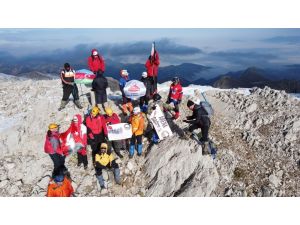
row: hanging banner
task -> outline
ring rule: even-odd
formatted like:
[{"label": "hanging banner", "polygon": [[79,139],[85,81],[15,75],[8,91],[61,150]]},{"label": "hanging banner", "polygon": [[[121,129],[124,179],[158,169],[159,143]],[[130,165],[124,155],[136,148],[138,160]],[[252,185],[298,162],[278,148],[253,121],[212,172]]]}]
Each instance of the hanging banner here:
[{"label": "hanging banner", "polygon": [[149,118],[155,129],[158,135],[160,140],[162,140],[173,135],[173,134],[165,117],[163,113],[160,108],[161,107],[156,107],[156,108],[151,114]]},{"label": "hanging banner", "polygon": [[131,80],[127,82],[124,88],[124,92],[126,97],[132,99],[132,100],[136,100],[140,98],[141,97],[145,96],[146,92],[146,88],[143,82],[136,80]]},{"label": "hanging banner", "polygon": [[107,125],[108,137],[109,141],[120,140],[128,139],[132,137],[132,128],[130,124],[126,123],[121,123],[117,124]]}]

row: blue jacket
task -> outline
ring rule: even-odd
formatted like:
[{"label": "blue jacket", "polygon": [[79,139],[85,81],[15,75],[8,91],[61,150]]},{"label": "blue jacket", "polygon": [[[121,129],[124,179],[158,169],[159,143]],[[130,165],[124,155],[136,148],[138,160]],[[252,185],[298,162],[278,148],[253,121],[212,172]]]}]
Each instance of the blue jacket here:
[{"label": "blue jacket", "polygon": [[125,86],[128,81],[130,81],[130,77],[128,75],[128,79],[126,79],[123,77],[122,76],[119,80],[119,86],[122,93],[123,98],[125,96],[124,89]]}]

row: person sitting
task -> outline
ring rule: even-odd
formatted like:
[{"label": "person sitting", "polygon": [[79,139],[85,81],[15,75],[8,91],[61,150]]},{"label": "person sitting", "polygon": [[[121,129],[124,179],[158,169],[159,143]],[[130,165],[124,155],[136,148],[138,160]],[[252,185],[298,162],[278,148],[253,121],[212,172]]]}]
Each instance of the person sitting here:
[{"label": "person sitting", "polygon": [[46,197],[69,197],[74,196],[74,190],[72,186],[71,179],[64,175],[62,171],[58,172],[53,176],[55,177],[51,179],[48,185]]},{"label": "person sitting", "polygon": [[102,143],[98,152],[95,157],[95,164],[96,176],[100,185],[101,189],[106,188],[105,180],[104,179],[102,174],[102,170],[104,169],[108,169],[113,168],[114,172],[114,174],[115,182],[120,185],[121,183],[120,171],[119,166],[116,162],[112,153],[108,150],[108,146],[106,143]]},{"label": "person sitting", "polygon": [[126,69],[125,71],[124,69],[120,71],[120,75],[121,77],[119,81],[119,86],[122,93],[122,109],[123,115],[128,116],[128,110],[130,115],[131,114],[133,109],[132,103],[130,98],[127,98],[124,91],[124,88],[126,84],[130,79],[129,76],[129,74]]}]

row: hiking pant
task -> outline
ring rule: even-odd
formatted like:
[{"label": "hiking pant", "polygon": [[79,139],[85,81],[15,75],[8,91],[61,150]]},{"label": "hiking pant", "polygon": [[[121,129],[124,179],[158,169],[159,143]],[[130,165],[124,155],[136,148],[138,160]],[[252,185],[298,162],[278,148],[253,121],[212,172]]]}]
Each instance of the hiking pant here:
[{"label": "hiking pant", "polygon": [[52,160],[54,165],[53,174],[52,174],[53,176],[59,174],[61,169],[66,170],[67,170],[67,169],[64,164],[65,164],[65,156],[55,153],[56,154],[49,154],[49,155]]},{"label": "hiking pant", "polygon": [[153,98],[153,96],[156,92],[157,94],[157,85],[158,79],[157,81],[157,76],[153,76],[152,78],[151,76],[151,89],[150,93]]},{"label": "hiking pant", "polygon": [[96,174],[97,176],[101,176],[102,174],[102,170],[104,169],[108,169],[115,168],[113,169],[119,168],[119,166],[116,162],[116,160],[113,160],[111,163],[110,165],[110,163],[106,166],[101,165],[96,167]]},{"label": "hiking pant", "polygon": [[148,105],[149,101],[149,97],[147,97],[146,95],[140,98],[140,108],[144,107],[142,106],[144,105]]},{"label": "hiking pant", "polygon": [[74,99],[75,100],[79,100],[79,96],[78,92],[79,93],[77,85],[74,82],[74,85],[71,85],[63,84],[63,96],[62,100],[64,101],[68,101],[69,99],[69,95],[70,97],[71,93]]},{"label": "hiking pant", "polygon": [[137,141],[138,146],[139,145],[142,144],[142,139],[143,135],[137,135],[137,136],[134,134],[133,133],[130,143],[130,145],[135,145]]},{"label": "hiking pant", "polygon": [[88,142],[91,147],[92,151],[92,161],[94,164],[95,160],[95,156],[98,151],[100,148],[100,144],[104,142],[105,142],[104,134],[102,133],[98,134],[94,134],[94,139],[90,139],[89,137]]},{"label": "hiking pant", "polygon": [[111,143],[114,150],[117,155],[120,155],[120,151],[122,146],[122,142],[117,140],[116,141],[112,141]]},{"label": "hiking pant", "polygon": [[78,162],[78,166],[80,166],[83,162],[84,167],[88,166],[88,164],[87,155],[83,155],[79,153],[77,153]]},{"label": "hiking pant", "polygon": [[192,132],[197,129],[200,128],[201,130],[201,134],[202,136],[200,140],[201,141],[205,142],[209,140],[208,139],[209,126],[202,126],[199,124],[193,124],[189,127],[189,131]]},{"label": "hiking pant", "polygon": [[99,91],[95,92],[95,100],[96,104],[103,104],[107,102],[107,95],[106,90],[102,90],[104,91]]}]

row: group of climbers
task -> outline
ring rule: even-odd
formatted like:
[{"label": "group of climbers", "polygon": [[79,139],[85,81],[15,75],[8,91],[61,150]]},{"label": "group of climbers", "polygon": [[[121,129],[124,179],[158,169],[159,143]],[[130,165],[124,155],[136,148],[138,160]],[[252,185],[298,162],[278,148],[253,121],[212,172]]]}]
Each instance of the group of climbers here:
[{"label": "group of climbers", "polygon": [[[99,55],[97,50],[93,49],[88,59],[88,64],[89,68],[96,76],[92,83],[92,89],[95,93],[96,104],[91,110],[89,114],[82,119],[81,115],[77,114],[73,117],[69,128],[64,133],[59,133],[59,126],[56,124],[50,124],[46,137],[45,146],[45,152],[49,154],[54,164],[54,168],[51,181],[48,188],[47,196],[69,196],[73,195],[74,191],[71,185],[70,177],[68,170],[65,166],[65,158],[71,152],[66,144],[67,139],[71,135],[75,142],[75,151],[77,152],[78,168],[83,164],[85,170],[88,168],[87,145],[90,145],[92,152],[92,162],[96,172],[96,176],[101,188],[105,188],[106,186],[102,173],[103,169],[113,169],[115,180],[117,184],[121,184],[120,169],[112,152],[112,148],[119,158],[124,158],[120,151],[125,148],[125,141],[108,141],[108,133],[107,126],[114,124],[122,123],[120,118],[111,108],[106,105],[107,99],[106,89],[108,86],[107,78],[103,75],[105,71],[105,63],[103,57]],[[129,143],[129,158],[133,158],[135,151],[137,151],[137,155],[141,157],[143,150],[143,138],[147,125],[147,118],[145,114],[150,114],[158,107],[162,108],[164,112],[171,112],[174,120],[177,120],[180,116],[179,110],[183,95],[183,89],[179,77],[174,77],[170,86],[167,102],[163,103],[157,89],[157,81],[158,69],[160,62],[158,53],[156,50],[148,58],[145,65],[146,71],[142,73],[141,80],[144,84],[146,88],[146,94],[139,99],[138,105],[134,107],[134,102],[125,95],[124,88],[129,80],[130,81],[129,73],[125,68],[120,71],[119,85],[122,95],[122,114],[127,117],[127,122],[131,124],[132,130],[132,136]],[[74,81],[75,72],[71,67],[69,63],[65,63],[64,68],[61,72],[61,77],[63,88],[63,97],[59,110],[64,109],[72,93],[75,105],[80,109],[83,109],[79,101],[78,89]],[[202,141],[207,143],[210,124],[209,118],[200,106],[189,100],[186,106],[193,111],[193,115],[182,121],[191,124],[188,132],[192,132],[196,129],[200,128],[202,133]],[[159,138],[152,124],[150,124],[151,141],[157,145]],[[101,113],[100,106],[105,112]]]}]

